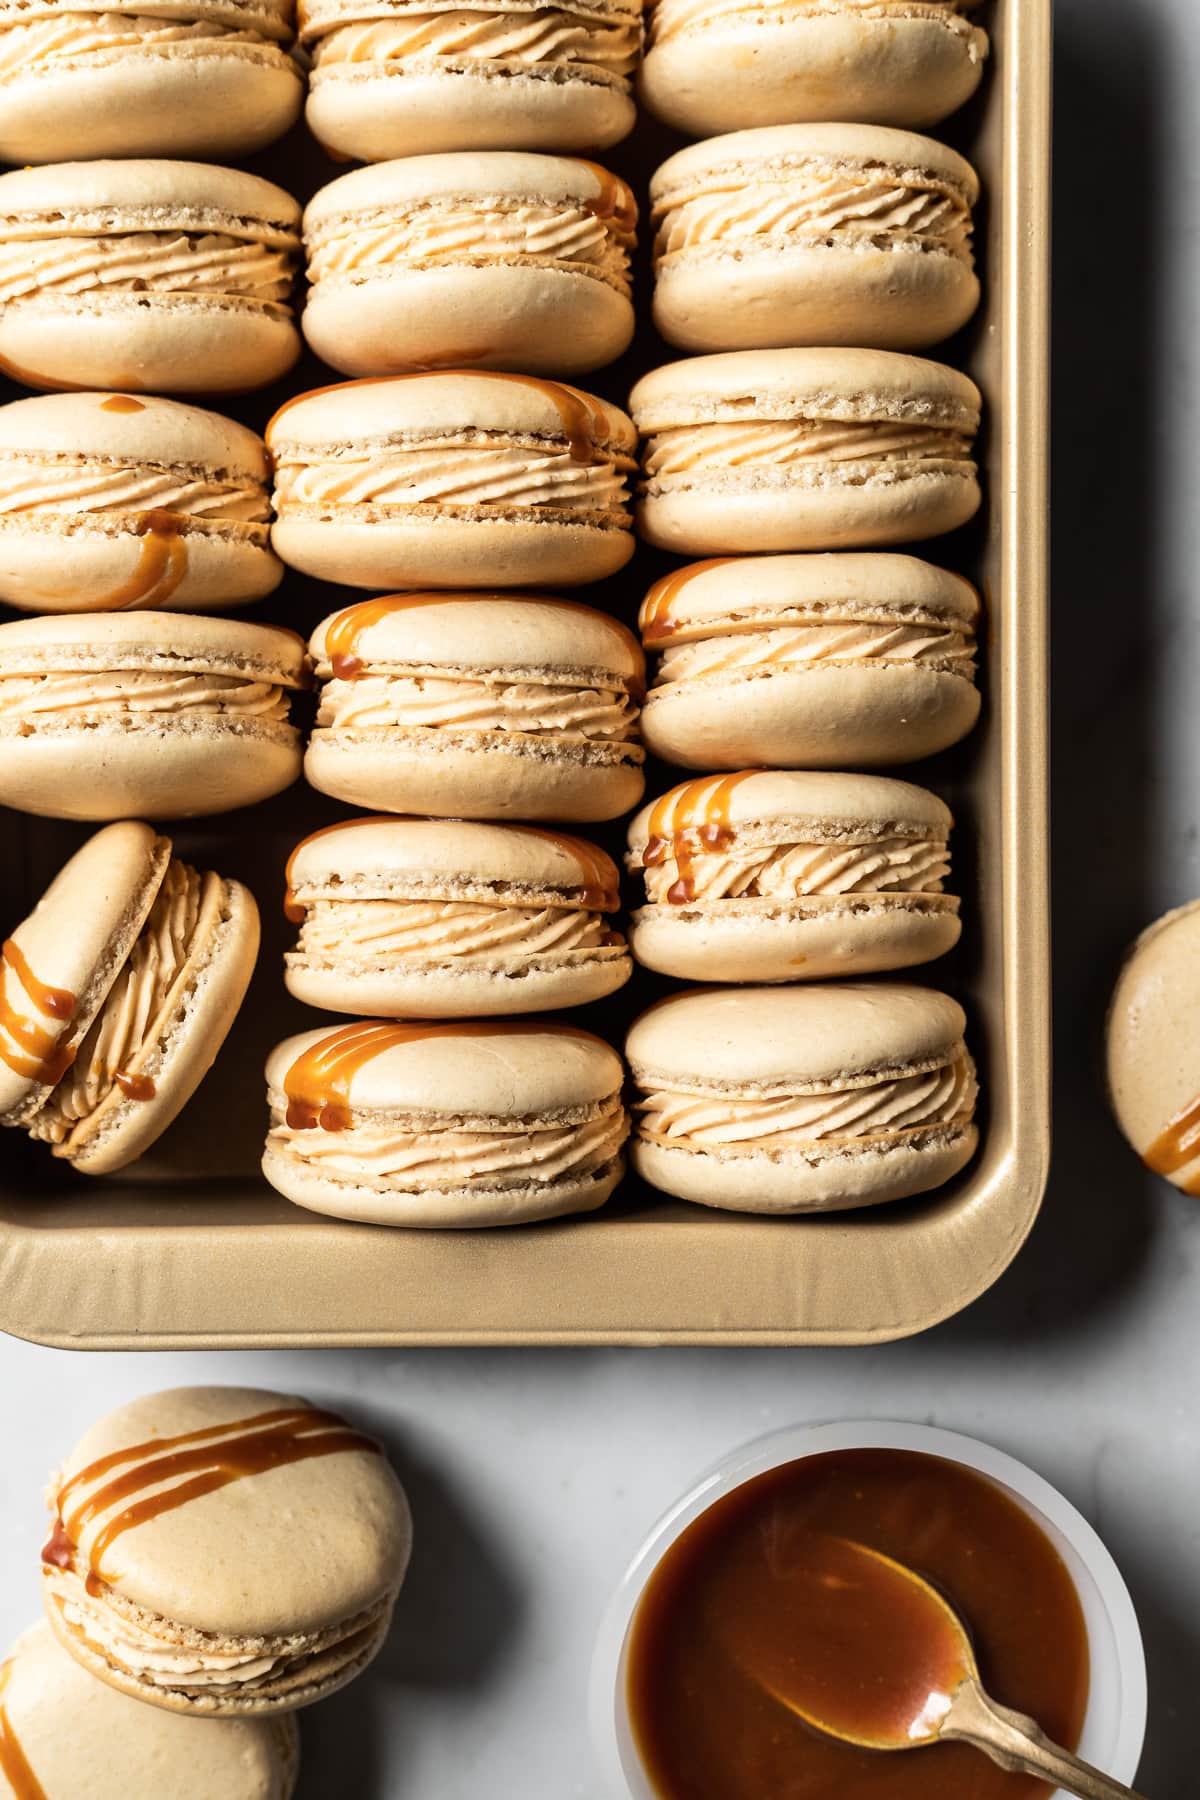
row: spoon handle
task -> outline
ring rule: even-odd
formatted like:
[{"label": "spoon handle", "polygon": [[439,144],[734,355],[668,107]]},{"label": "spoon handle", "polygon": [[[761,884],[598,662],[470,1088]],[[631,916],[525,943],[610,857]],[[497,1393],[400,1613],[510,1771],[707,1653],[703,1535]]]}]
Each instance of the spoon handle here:
[{"label": "spoon handle", "polygon": [[1132,1789],[1104,1774],[1053,1743],[1033,1719],[1001,1706],[988,1695],[976,1679],[970,1678],[961,1683],[939,1728],[940,1739],[961,1739],[974,1745],[1007,1771],[1030,1773],[1054,1782],[1066,1792],[1086,1800],[1143,1800]]}]

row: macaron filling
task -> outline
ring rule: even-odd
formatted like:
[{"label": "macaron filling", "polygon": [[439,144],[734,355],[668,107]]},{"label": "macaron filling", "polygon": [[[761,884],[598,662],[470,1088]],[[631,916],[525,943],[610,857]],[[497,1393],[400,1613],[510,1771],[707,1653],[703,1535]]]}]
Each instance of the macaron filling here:
[{"label": "macaron filling", "polygon": [[373,673],[353,680],[328,679],[321,690],[316,726],[334,731],[393,726],[405,729],[443,728],[625,743],[633,738],[639,711],[638,703],[616,677],[599,672],[556,683],[531,671],[513,672],[512,677],[491,680],[463,671]]},{"label": "macaron filling", "polygon": [[950,865],[946,840],[916,835],[879,836],[841,832],[821,842],[809,822],[803,841],[794,841],[776,825],[741,826],[720,848],[707,849],[695,828],[668,839],[651,839],[630,851],[627,864],[644,877],[647,901],[653,906],[683,907],[698,901],[837,899],[848,896],[884,896],[941,895]]},{"label": "macaron filling", "polygon": [[602,913],[568,905],[527,905],[415,897],[350,900],[317,899],[309,901],[292,960],[313,959],[335,965],[350,959],[378,966],[393,963],[493,963],[496,959],[569,958],[578,953],[624,955],[624,940],[608,928]]},{"label": "macaron filling", "polygon": [[916,665],[973,681],[976,675],[974,634],[958,624],[846,619],[830,622],[806,622],[755,629],[768,621],[711,622],[711,634],[665,644],[654,678],[653,687],[731,672],[767,675],[785,668],[839,665]]},{"label": "macaron filling", "polygon": [[402,65],[413,72],[479,73],[516,74],[554,79],[564,76],[625,87],[637,64],[641,43],[641,12],[634,6],[558,8],[532,4],[501,9],[448,7],[413,9],[382,5],[356,19],[353,8],[326,7],[318,3],[301,7],[301,40],[312,54],[314,83],[333,72],[344,77],[371,72],[370,65]]},{"label": "macaron filling", "polygon": [[[291,316],[287,304],[300,243],[296,234],[229,218],[208,222],[182,212],[178,222],[164,229],[111,230],[111,216],[85,215],[70,225],[61,217],[8,217],[0,220],[0,306],[44,295],[101,295],[116,291],[246,300],[281,317]],[[122,224],[130,216],[122,209]]]},{"label": "macaron filling", "polygon": [[946,27],[948,31],[965,40],[973,55],[979,55],[972,40],[983,36],[962,14],[974,8],[980,0],[752,0],[657,0],[649,12],[652,47],[674,37],[751,14],[758,20],[777,25],[839,16],[891,25],[897,21],[926,21]]},{"label": "macaron filling", "polygon": [[290,696],[284,686],[268,679],[222,673],[176,672],[168,668],[82,669],[40,673],[0,674],[0,719],[44,721],[65,715],[80,720],[95,715],[113,723],[133,716],[169,715],[232,720],[251,719],[261,723],[287,725]]},{"label": "macaron filling", "polygon": [[643,493],[654,496],[685,490],[697,484],[731,489],[892,483],[923,474],[974,476],[973,435],[958,422],[928,423],[914,417],[830,418],[819,416],[745,417],[747,410],[765,403],[752,401],[740,408],[722,408],[711,421],[656,428],[649,433],[643,459]]},{"label": "macaron filling", "polygon": [[137,11],[136,3],[126,10],[117,5],[105,10],[68,12],[54,6],[0,7],[0,84],[17,76],[55,72],[66,63],[73,69],[106,68],[114,57],[143,51],[148,60],[178,54],[181,46],[187,55],[237,55],[273,68],[293,70],[295,66],[278,41],[290,36],[285,20],[266,9],[252,14],[253,24],[238,22],[237,9],[191,5],[179,8],[174,18]]},{"label": "macaron filling", "polygon": [[[101,454],[0,452],[0,518],[75,515],[111,515],[115,526],[127,517],[140,524],[147,512],[166,511],[173,515],[171,526],[178,531],[186,522],[267,526],[271,515],[266,483],[239,472],[212,468],[191,463],[127,462]],[[254,536],[266,544],[265,529]]]}]

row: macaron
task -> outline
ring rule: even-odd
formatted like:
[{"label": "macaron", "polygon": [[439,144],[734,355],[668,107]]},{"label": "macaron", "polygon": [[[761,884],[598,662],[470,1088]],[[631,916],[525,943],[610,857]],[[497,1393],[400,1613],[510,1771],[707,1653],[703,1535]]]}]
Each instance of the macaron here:
[{"label": "macaron", "polygon": [[265,432],[276,470],[274,545],[284,562],[314,577],[361,587],[481,587],[578,584],[607,577],[625,566],[633,551],[628,476],[635,470],[636,432],[627,416],[603,400],[545,378],[490,371],[445,371],[347,383],[297,397],[276,413]]},{"label": "macaron", "polygon": [[965,1166],[977,1145],[975,1068],[964,1041],[965,1017],[955,1000],[928,989],[900,984],[847,983],[830,985],[694,990],[668,998],[640,1016],[629,1033],[625,1052],[639,1096],[630,1159],[648,1183],[676,1197],[739,1212],[787,1214],[841,1210],[901,1199],[939,1187]]},{"label": "macaron", "polygon": [[972,209],[979,196],[978,177],[962,155],[927,137],[865,125],[799,124],[742,131],[695,144],[673,155],[656,171],[650,189],[656,283],[652,310],[659,331],[669,342],[692,352],[838,344],[910,351],[934,345],[966,324],[981,297],[972,251]]},{"label": "macaron", "polygon": [[755,765],[807,768],[892,764],[917,760],[957,743],[975,724],[981,706],[974,675],[979,596],[966,580],[908,555],[845,553],[720,559],[683,566],[651,587],[640,611],[644,647],[661,655],[641,716],[643,736],[653,754],[688,768],[736,770]]},{"label": "macaron", "polygon": [[143,823],[123,821],[94,834],[65,864],[32,913],[10,933],[0,953],[0,1125],[21,1126],[84,1174],[107,1175],[135,1160],[157,1139],[190,1099],[217,1055],[243,1001],[259,947],[259,913],[248,889],[211,871],[198,871],[174,855],[171,842]]},{"label": "macaron", "polygon": [[303,225],[310,287],[302,324],[308,343],[328,364],[352,376],[384,375],[415,367],[472,366],[565,376],[593,370],[623,354],[634,334],[630,258],[635,242],[637,206],[628,184],[594,163],[566,157],[497,151],[415,156],[359,169],[321,188],[305,210]]},{"label": "macaron", "polygon": [[6,0],[0,7],[0,159],[15,164],[35,164],[67,158],[171,156],[232,158],[260,149],[286,131],[298,117],[304,93],[302,73],[290,53],[293,8],[289,0],[175,0],[150,12],[142,0],[126,0],[94,10],[59,0]]},{"label": "macaron", "polygon": [[903,968],[929,961],[951,949],[960,936],[959,900],[945,892],[952,816],[946,804],[925,789],[883,777],[779,771],[752,771],[697,779],[675,788],[638,813],[629,827],[627,866],[643,882],[647,903],[633,914],[630,943],[640,964],[694,982],[790,982]]},{"label": "macaron", "polygon": [[198,1718],[267,1715],[294,1711],[341,1689],[370,1663],[384,1642],[410,1555],[411,1523],[407,1500],[378,1442],[303,1399],[258,1389],[213,1386],[176,1389],[139,1397],[90,1427],[53,1479],[47,1495],[53,1523],[42,1553],[43,1598],[51,1627],[67,1651],[92,1675],[140,1702]]},{"label": "macaron", "polygon": [[569,6],[546,6],[542,0],[513,0],[485,9],[465,10],[453,0],[300,0],[300,40],[312,60],[306,115],[310,130],[330,153],[370,162],[430,151],[505,149],[564,151],[608,148],[629,134],[635,119],[631,80],[642,48],[642,0],[573,0]]},{"label": "macaron", "polygon": [[642,795],[644,754],[636,734],[645,663],[633,633],[609,616],[574,603],[515,593],[438,593],[391,596],[360,603],[321,622],[309,647],[320,688],[318,714],[305,757],[305,773],[311,785],[351,804],[389,811],[484,819],[592,821],[614,818],[636,804]]},{"label": "macaron", "polygon": [[26,611],[69,612],[175,608],[216,609],[257,600],[277,587],[283,568],[269,546],[269,476],[265,447],[257,434],[218,414],[176,401],[120,394],[80,393],[39,396],[0,406],[0,600]]},{"label": "macaron", "polygon": [[71,1800],[85,1794],[89,1800],[173,1800],[291,1800],[299,1769],[299,1735],[293,1717],[187,1720],[160,1708],[142,1705],[90,1675],[58,1642],[47,1624],[41,1623],[23,1635],[0,1668],[0,1800]]},{"label": "macaron", "polygon": [[299,249],[300,206],[285,190],[252,174],[202,163],[160,160],[97,160],[18,169],[0,177],[0,369],[28,387],[198,393],[236,392],[264,386],[285,374],[299,355],[300,341],[289,302]]},{"label": "macaron", "polygon": [[694,554],[869,547],[914,541],[948,532],[970,520],[981,502],[973,446],[980,419],[981,394],[967,375],[936,363],[883,350],[802,348],[743,351],[694,358],[655,369],[635,384],[630,407],[644,442],[639,530],[648,541],[661,548]]},{"label": "macaron", "polygon": [[134,813],[157,820],[229,811],[270,797],[295,781],[301,768],[299,734],[288,718],[289,693],[307,682],[303,642],[288,630],[223,619],[151,611],[39,616],[0,625],[0,803],[43,816],[105,821]]},{"label": "macaron", "polygon": [[347,820],[306,837],[289,858],[285,911],[301,927],[295,949],[286,955],[286,985],[299,1000],[334,1011],[388,1017],[464,1017],[522,1013],[580,1005],[610,994],[626,982],[633,970],[625,940],[611,925],[620,904],[618,869],[605,852],[587,840],[526,826],[387,817]]},{"label": "macaron", "polygon": [[829,119],[901,126],[933,126],[961,106],[978,88],[989,40],[975,20],[982,0],[785,0],[750,13],[736,0],[658,0],[649,12],[650,38],[640,82],[640,98],[660,119],[695,137],[747,127]]},{"label": "macaron", "polygon": [[277,1045],[266,1065],[271,1121],[263,1163],[266,1180],[294,1203],[317,1212],[375,1224],[436,1228],[483,1228],[529,1222],[596,1209],[610,1196],[623,1171],[622,1149],[629,1128],[621,1097],[623,1067],[619,1056],[599,1039],[577,1028],[533,1021],[487,1020],[432,1024],[364,1021],[310,1031]]},{"label": "macaron", "polygon": [[1200,1196],[1200,902],[1192,902],[1165,915],[1145,930],[1131,948],[1115,986],[1107,1021],[1106,1062],[1110,1100],[1119,1128],[1146,1166],[1188,1194]]}]

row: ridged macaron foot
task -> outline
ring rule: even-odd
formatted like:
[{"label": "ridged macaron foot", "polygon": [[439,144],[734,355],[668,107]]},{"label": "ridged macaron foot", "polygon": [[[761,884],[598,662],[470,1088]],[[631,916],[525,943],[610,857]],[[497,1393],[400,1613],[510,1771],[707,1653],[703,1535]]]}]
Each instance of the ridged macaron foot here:
[{"label": "ridged macaron foot", "polygon": [[211,617],[147,611],[38,616],[0,625],[0,802],[23,811],[59,818],[105,820],[135,814],[157,820],[223,812],[266,799],[294,782],[301,770],[299,734],[288,718],[290,692],[307,683],[303,642],[288,630]]},{"label": "ridged macaron foot", "polygon": [[720,559],[684,566],[652,586],[642,606],[640,622],[644,646],[660,658],[643,707],[642,732],[651,753],[688,768],[739,770],[746,767],[833,768],[847,764],[884,765],[917,760],[955,744],[974,726],[981,706],[974,675],[979,596],[966,580],[908,555],[847,553]]},{"label": "ridged macaron foot", "polygon": [[[139,1796],[187,1796],[189,1800],[291,1800],[299,1771],[299,1734],[293,1717],[189,1721],[155,1706],[146,1706],[92,1677],[58,1642],[44,1621],[23,1634],[0,1667],[0,1714],[4,1725],[0,1751],[0,1792],[17,1800],[55,1800],[56,1796],[87,1795],[89,1800],[139,1800]],[[26,1770],[37,1786],[29,1787]]]},{"label": "ridged macaron foot", "polygon": [[193,394],[240,392],[269,384],[288,371],[302,347],[289,300],[300,247],[300,206],[284,189],[243,171],[184,161],[135,159],[56,163],[0,175],[0,370],[33,388],[105,389]]},{"label": "ridged macaron foot", "polygon": [[628,477],[636,469],[636,432],[626,415],[602,400],[546,378],[493,371],[444,371],[345,383],[291,399],[270,421],[265,436],[276,467],[274,546],[285,563],[318,578],[366,588],[574,585],[604,578],[622,568],[633,553]]},{"label": "ridged macaron foot", "polygon": [[271,1052],[266,1072],[272,1118],[262,1168],[267,1181],[293,1202],[316,1212],[369,1223],[424,1228],[485,1228],[531,1222],[594,1209],[606,1202],[624,1170],[622,1150],[629,1128],[621,1097],[623,1066],[615,1050],[587,1032],[553,1022],[482,1020],[432,1024],[366,1021],[315,1030],[287,1040]]},{"label": "ridged macaron foot", "polygon": [[929,126],[937,123],[967,101],[979,84],[988,50],[988,35],[973,19],[982,0],[839,0],[778,0],[751,13],[735,0],[658,0],[649,15],[649,43],[639,82],[640,98],[656,116],[695,137],[754,126],[834,119],[900,126]]},{"label": "ridged macaron foot", "polygon": [[345,1013],[390,1017],[467,1017],[522,1013],[582,1005],[619,989],[633,972],[627,944],[609,921],[620,905],[618,869],[605,852],[583,839],[526,826],[383,817],[349,820],[317,832],[298,845],[288,862],[286,911],[301,926],[296,947],[285,956],[288,990],[305,1003]]},{"label": "ridged macaron foot", "polygon": [[63,612],[223,608],[260,599],[277,587],[283,568],[269,546],[269,475],[265,447],[259,436],[226,417],[177,401],[121,394],[49,394],[0,406],[0,599],[24,611]]},{"label": "ridged macaron foot", "polygon": [[304,91],[302,74],[290,51],[293,21],[290,0],[184,0],[152,13],[136,0],[86,9],[51,0],[5,0],[0,7],[0,56],[6,75],[0,87],[0,158],[14,164],[35,164],[72,158],[170,156],[228,158],[258,150],[288,129],[299,115]]},{"label": "ridged macaron foot", "polygon": [[147,1150],[185,1106],[218,1054],[248,988],[259,946],[259,919],[253,897],[240,883],[192,867],[173,855],[171,843],[143,823],[124,821],[98,832],[66,863],[31,915],[13,930],[0,955],[0,1124],[22,1127],[83,1173],[106,1174],[124,1167]]},{"label": "ridged macaron foot", "polygon": [[647,904],[634,912],[630,935],[634,956],[645,966],[688,981],[789,982],[904,968],[928,961],[950,950],[960,937],[959,900],[942,891],[949,868],[950,810],[923,788],[877,776],[755,770],[694,780],[672,790],[638,813],[629,827],[628,867],[644,882]]},{"label": "ridged macaron foot", "polygon": [[1146,1166],[1188,1194],[1200,1196],[1200,901],[1172,910],[1149,926],[1132,945],[1115,986],[1107,1020],[1106,1065],[1110,1100],[1119,1128]]},{"label": "ridged macaron foot", "polygon": [[406,1497],[379,1444],[336,1415],[293,1396],[255,1389],[213,1386],[176,1389],[135,1398],[91,1427],[61,1466],[46,1496],[53,1518],[42,1556],[43,1598],[51,1627],[67,1651],[92,1675],[141,1702],[198,1719],[283,1714],[325,1698],[361,1673],[383,1644],[410,1556],[411,1522]]},{"label": "ridged macaron foot", "polygon": [[933,346],[962,327],[975,311],[981,295],[970,242],[979,181],[970,163],[948,147],[924,136],[863,125],[811,124],[760,128],[713,138],[680,151],[656,170],[650,190],[655,262],[654,319],[666,341],[692,352],[795,346],[865,346],[904,351]]},{"label": "ridged macaron foot", "polygon": [[802,348],[735,351],[676,362],[646,374],[634,387],[629,406],[644,441],[638,529],[655,546],[687,554],[863,548],[915,541],[948,532],[970,520],[981,500],[973,447],[980,420],[981,395],[969,377],[944,365],[888,351]]},{"label": "ridged macaron foot", "polygon": [[610,147],[628,134],[636,120],[631,81],[641,52],[642,0],[574,0],[568,5],[545,5],[542,0],[507,0],[486,10],[467,12],[450,0],[301,0],[299,38],[312,59],[306,115],[309,128],[326,149],[341,156],[373,162],[425,152],[514,148],[539,151],[585,151]]},{"label": "ridged macaron foot", "polygon": [[313,350],[334,368],[355,376],[388,375],[405,369],[468,366],[554,375],[586,374],[624,353],[634,333],[630,265],[637,220],[637,203],[625,182],[593,163],[571,158],[501,151],[415,156],[355,170],[318,191],[303,215],[310,287],[302,327]]},{"label": "ridged macaron foot", "polygon": [[635,1170],[652,1185],[682,1199],[740,1212],[783,1214],[834,1211],[905,1198],[939,1187],[966,1165],[977,1145],[975,1068],[964,1041],[965,1017],[957,1002],[935,991],[901,984],[848,983],[806,986],[692,990],[661,1002],[637,1019],[626,1041],[626,1055],[638,1094],[631,1157]]},{"label": "ridged macaron foot", "polygon": [[351,804],[388,811],[483,819],[593,821],[614,818],[637,803],[643,793],[643,753],[636,730],[645,666],[637,640],[619,621],[579,604],[529,594],[432,593],[389,596],[359,603],[320,623],[309,651],[321,686],[316,724],[304,758],[310,784]]}]

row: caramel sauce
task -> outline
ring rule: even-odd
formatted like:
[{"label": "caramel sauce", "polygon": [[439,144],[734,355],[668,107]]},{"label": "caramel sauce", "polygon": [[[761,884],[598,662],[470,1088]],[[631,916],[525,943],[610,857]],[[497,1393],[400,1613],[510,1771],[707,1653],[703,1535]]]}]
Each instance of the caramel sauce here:
[{"label": "caramel sauce", "polygon": [[145,410],[145,404],[127,395],[113,394],[103,401],[100,409],[111,413],[131,414]]},{"label": "caramel sauce", "polygon": [[[45,984],[36,977],[18,944],[9,938],[0,951],[0,1059],[17,1075],[38,1085],[56,1085],[74,1060],[76,1049],[60,1044],[61,1033],[48,1030],[35,1019],[17,1011],[8,996],[8,973],[10,969],[38,1013],[66,1023],[72,1019],[77,1002],[76,996],[67,990]],[[5,1042],[6,1035],[16,1046],[15,1050]]]},{"label": "caramel sauce", "polygon": [[1033,1800],[1050,1792],[1042,1781],[1000,1770],[967,1744],[941,1743],[902,1756],[853,1746],[810,1728],[784,1701],[791,1696],[827,1726],[891,1744],[963,1677],[961,1645],[944,1613],[886,1564],[866,1578],[854,1546],[864,1546],[915,1571],[944,1595],[969,1628],[984,1687],[1002,1703],[1035,1716],[1056,1742],[1078,1744],[1089,1686],[1087,1629],[1071,1576],[1045,1533],[1008,1495],[974,1472],[936,1457],[894,1450],[850,1450],[806,1458],[757,1476],[710,1506],[672,1544],[650,1577],[630,1630],[627,1693],[634,1736],[651,1784],[662,1800],[756,1800],[778,1795],[836,1796],[838,1800]]},{"label": "caramel sauce", "polygon": [[645,647],[652,649],[667,643],[680,627],[671,614],[671,608],[681,593],[691,581],[708,570],[726,565],[740,559],[729,557],[720,557],[692,563],[676,570],[655,582],[648,591],[639,610],[639,625]]},{"label": "caramel sauce", "polygon": [[17,1738],[4,1705],[4,1696],[11,1674],[11,1662],[0,1666],[0,1772],[16,1800],[49,1800]]},{"label": "caramel sauce", "polygon": [[135,608],[164,606],[183,580],[188,568],[188,548],[180,533],[181,515],[158,507],[138,516],[134,529],[141,541],[137,563],[130,577],[118,587],[89,601],[89,610],[117,611]]},{"label": "caramel sauce", "polygon": [[758,771],[751,770],[725,776],[714,776],[686,783],[664,794],[652,808],[648,823],[648,839],[642,854],[643,867],[653,867],[672,859],[678,866],[678,876],[668,889],[667,898],[672,905],[685,905],[695,898],[695,856],[727,849],[737,838],[728,818],[733,795],[739,785]]},{"label": "caramel sauce", "polygon": [[620,233],[631,236],[635,233],[638,215],[637,205],[633,192],[623,180],[601,165],[586,158],[578,157],[572,159],[590,171],[598,181],[600,191],[596,197],[580,202],[587,212],[603,223],[611,222]]},{"label": "caramel sauce", "polygon": [[[1144,1164],[1157,1174],[1170,1177],[1200,1156],[1200,1094],[1174,1116],[1160,1135],[1152,1142],[1143,1155]],[[1200,1171],[1185,1184],[1180,1184],[1184,1192],[1200,1196]]]},{"label": "caramel sauce", "polygon": [[155,1097],[157,1089],[154,1081],[151,1077],[124,1071],[116,1071],[113,1076],[113,1081],[129,1099],[141,1102],[149,1101]]},{"label": "caramel sauce", "polygon": [[[104,1585],[103,1559],[114,1543],[126,1532],[237,1481],[301,1461],[351,1451],[382,1454],[380,1444],[349,1427],[338,1415],[307,1407],[279,1408],[249,1418],[166,1438],[156,1438],[97,1459],[66,1482],[59,1494],[57,1518],[41,1560],[59,1568],[73,1568],[79,1539],[88,1525],[115,1507],[116,1511],[95,1537],[89,1549],[88,1591],[94,1594]],[[93,1493],[76,1501],[77,1494],[99,1482]],[[148,1494],[147,1490],[164,1482],[177,1484]]]}]

